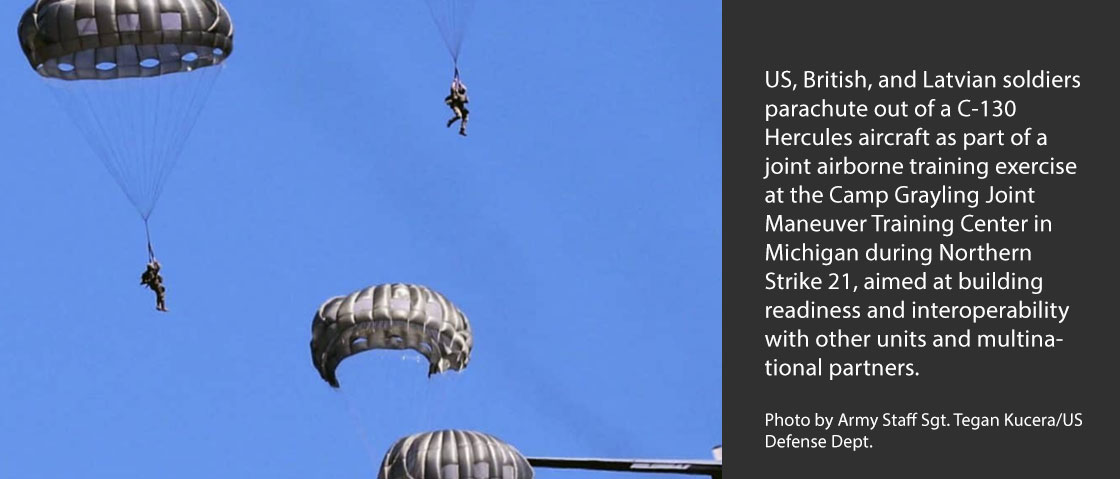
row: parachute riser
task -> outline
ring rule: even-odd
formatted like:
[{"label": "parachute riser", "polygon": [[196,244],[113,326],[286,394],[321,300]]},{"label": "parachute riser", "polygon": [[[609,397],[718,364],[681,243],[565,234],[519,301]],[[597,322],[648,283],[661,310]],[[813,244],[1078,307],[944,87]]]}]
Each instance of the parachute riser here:
[{"label": "parachute riser", "polygon": [[154,253],[154,249],[151,240],[150,229],[147,217],[144,220],[144,225],[146,237],[148,256],[148,262],[150,263],[154,261],[156,257]]}]

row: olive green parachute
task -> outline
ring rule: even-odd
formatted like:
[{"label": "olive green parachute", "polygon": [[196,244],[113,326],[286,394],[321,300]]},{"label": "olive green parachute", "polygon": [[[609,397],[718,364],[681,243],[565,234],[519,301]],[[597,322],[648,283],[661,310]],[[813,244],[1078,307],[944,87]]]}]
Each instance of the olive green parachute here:
[{"label": "olive green parachute", "polygon": [[526,458],[511,445],[493,436],[479,432],[459,430],[443,430],[416,434],[399,439],[390,449],[383,459],[377,479],[532,479],[535,473]]},{"label": "olive green parachute", "polygon": [[[218,0],[37,0],[23,13],[17,29],[20,45],[28,63],[39,74],[143,220],[147,231],[149,218],[199,116],[223,64],[233,51],[234,27],[229,13]],[[47,141],[66,140],[70,135],[61,133]],[[149,260],[154,259],[149,236]]]},{"label": "olive green parachute", "polygon": [[334,370],[347,357],[372,349],[412,349],[424,355],[429,361],[429,375],[450,370],[461,370],[467,366],[473,343],[471,329],[466,315],[442,295],[423,286],[397,283],[369,287],[350,294],[329,299],[320,306],[312,323],[312,337],[310,343],[313,364],[323,379],[333,387],[340,387]]},{"label": "olive green parachute", "polygon": [[44,76],[68,80],[158,76],[164,74],[186,71],[219,63],[229,56],[233,48],[233,24],[228,12],[217,0],[37,0],[23,15],[18,30],[22,49],[31,67]]}]

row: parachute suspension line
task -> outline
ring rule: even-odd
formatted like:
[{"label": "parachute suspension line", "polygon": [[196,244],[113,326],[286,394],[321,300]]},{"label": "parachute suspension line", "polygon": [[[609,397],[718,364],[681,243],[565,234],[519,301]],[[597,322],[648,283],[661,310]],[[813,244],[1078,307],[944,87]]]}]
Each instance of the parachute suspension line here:
[{"label": "parachute suspension line", "polygon": [[[133,183],[142,202],[136,206],[142,218],[146,218],[150,212],[145,208],[146,204],[142,199],[149,198],[150,171],[155,160],[151,158],[151,151],[156,140],[155,136],[158,128],[159,115],[150,115],[151,110],[158,109],[159,98],[147,98],[153,94],[158,95],[159,89],[152,84],[165,80],[161,78],[155,78],[153,82],[137,83],[137,90],[148,89],[155,93],[143,93],[134,96],[124,95],[125,99],[132,105],[126,105],[133,108],[129,120],[135,122],[131,127],[140,132],[133,151],[134,170],[135,176],[127,181]],[[129,79],[117,83],[133,82],[134,79]]]},{"label": "parachute suspension line", "polygon": [[[188,101],[183,101],[185,96],[180,90],[184,87],[185,76],[180,78],[169,78],[170,82],[163,86],[168,88],[167,101],[170,118],[187,118],[187,123],[182,126],[183,132],[172,128],[167,128],[163,130],[165,138],[156,144],[162,146],[155,151],[153,156],[159,159],[153,185],[152,196],[154,209],[156,200],[162,195],[163,186],[178,160],[182,147],[178,137],[189,136],[189,132],[193,127],[194,121],[187,117],[195,106],[193,97]],[[209,72],[195,72],[179,73],[176,75],[205,75]],[[200,78],[195,80],[196,84],[205,82],[208,78]]]},{"label": "parachute suspension line", "polygon": [[156,155],[159,159],[157,172],[152,193],[152,207],[148,210],[154,209],[155,203],[162,194],[166,181],[176,166],[186,142],[195,128],[199,116],[217,78],[225,65],[221,64],[190,72],[174,75],[194,75],[198,77],[192,82],[176,81],[171,85],[174,89],[170,92],[171,118],[181,119],[180,129],[165,128],[161,130],[169,137],[166,141],[156,142],[163,147]]},{"label": "parachute suspension line", "polygon": [[429,376],[426,380],[423,397],[422,426],[429,429],[435,421],[436,409],[433,403],[440,400],[437,396],[440,388],[433,381],[439,379]]},{"label": "parachute suspension line", "polygon": [[129,110],[117,102],[109,101],[110,98],[122,95],[122,88],[116,82],[100,82],[87,85],[73,83],[74,87],[80,91],[84,97],[88,99],[90,116],[96,119],[99,125],[104,125],[104,132],[98,137],[103,138],[109,148],[110,154],[104,157],[98,156],[101,160],[131,203],[135,205],[139,198],[131,191],[127,187],[130,177],[128,168],[129,144],[130,135],[121,135],[121,132],[129,132],[133,128],[128,116],[124,112]]},{"label": "parachute suspension line", "polygon": [[148,219],[144,217],[144,223],[147,245],[148,257],[150,262],[154,261],[156,257],[155,258],[154,250],[152,245],[149,224]]},{"label": "parachute suspension line", "polygon": [[467,20],[473,8],[474,0],[426,0],[432,17],[438,28],[453,60],[457,61],[460,54],[461,45],[467,24]]},{"label": "parachute suspension line", "polygon": [[112,80],[73,80],[45,79],[50,90],[76,125],[102,164],[140,216],[145,220],[151,215],[190,135],[220,71],[225,66],[220,64],[189,72],[172,73],[153,78],[124,78]]},{"label": "parachute suspension line", "polygon": [[354,422],[356,430],[362,441],[376,475],[380,466],[379,454],[375,452],[358,410],[354,406],[347,393],[341,389],[335,388],[334,390],[343,397],[345,404],[353,422]]},{"label": "parachute suspension line", "polygon": [[154,85],[158,90],[156,95],[157,105],[155,112],[155,123],[157,127],[153,132],[158,136],[153,145],[151,156],[154,173],[148,176],[151,182],[150,187],[150,194],[151,202],[149,208],[149,215],[162,193],[167,176],[174,167],[177,156],[175,152],[181,150],[170,150],[169,146],[176,140],[176,128],[168,127],[158,127],[160,118],[164,116],[164,104],[168,105],[167,118],[177,119],[184,118],[183,114],[175,109],[178,88],[187,77],[172,77],[176,75],[188,75],[181,72],[164,78],[162,84]]},{"label": "parachute suspension line", "polygon": [[[165,172],[169,167],[164,151],[175,134],[175,128],[161,123],[171,123],[163,117],[175,119],[180,118],[173,108],[175,103],[164,100],[167,90],[175,87],[183,78],[177,78],[172,74],[162,78],[157,78],[143,85],[152,91],[143,95],[145,101],[154,100],[154,105],[143,105],[139,111],[144,115],[150,115],[150,118],[141,118],[142,124],[139,126],[150,125],[150,131],[146,143],[140,150],[141,157],[136,159],[140,172],[137,179],[138,187],[142,192],[141,197],[146,199],[146,203],[139,207],[144,218],[150,216],[160,195]],[[170,108],[165,107],[164,103],[170,103]]]},{"label": "parachute suspension line", "polygon": [[154,90],[154,107],[145,109],[144,114],[151,115],[151,120],[143,119],[142,121],[151,125],[151,136],[141,153],[145,156],[139,159],[143,167],[141,179],[146,180],[143,188],[146,193],[145,197],[150,198],[145,214],[150,215],[158,197],[156,191],[159,185],[159,178],[152,172],[160,172],[162,163],[159,154],[159,146],[167,143],[166,137],[170,136],[169,128],[161,126],[163,97],[168,81],[175,81],[170,75],[166,78],[157,78],[157,82],[148,82]]},{"label": "parachute suspension line", "polygon": [[[102,111],[117,113],[116,109],[108,105],[100,104],[94,100],[101,96],[90,90],[63,80],[47,80],[50,84],[54,93],[78,126],[83,135],[93,147],[99,159],[103,159],[103,163],[119,186],[132,203],[136,204],[134,199],[127,189],[123,179],[123,171],[120,160],[113,160],[121,157],[117,144],[110,141],[109,129],[106,124],[110,122],[108,118],[104,119],[95,112]],[[92,127],[82,128],[83,125],[97,127],[95,132]],[[78,106],[79,102],[85,107]]]},{"label": "parachute suspension line", "polygon": [[[121,82],[99,82],[82,89],[84,94],[98,99],[96,107],[90,110],[93,117],[99,117],[99,110],[106,115],[107,133],[105,141],[112,146],[112,154],[102,159],[126,196],[142,216],[138,205],[142,198],[137,192],[129,189],[128,185],[134,182],[135,172],[128,167],[130,162],[137,154],[135,144],[138,141],[135,134],[128,134],[143,126],[143,122],[136,122],[129,113],[141,110],[132,105],[123,102],[128,101],[135,102],[137,98],[143,99],[142,95],[138,96],[122,86]],[[140,130],[139,140],[143,139],[147,132]],[[112,98],[121,98],[113,102]],[[85,87],[85,85],[75,85],[78,87]]]},{"label": "parachute suspension line", "polygon": [[452,392],[461,381],[462,373],[454,371],[447,371],[444,373],[427,379],[424,395],[424,413],[425,427],[430,429],[435,428],[440,424],[446,422],[448,417],[455,417],[457,411],[450,408],[455,402],[451,400]]},{"label": "parachute suspension line", "polygon": [[140,198],[129,188],[129,182],[133,175],[129,173],[128,163],[131,135],[113,134],[121,131],[130,131],[122,125],[134,126],[125,112],[132,110],[117,102],[111,101],[105,97],[120,97],[122,88],[113,81],[99,81],[95,83],[47,79],[48,86],[59,102],[64,108],[119,187],[136,209],[143,216],[139,203]]}]

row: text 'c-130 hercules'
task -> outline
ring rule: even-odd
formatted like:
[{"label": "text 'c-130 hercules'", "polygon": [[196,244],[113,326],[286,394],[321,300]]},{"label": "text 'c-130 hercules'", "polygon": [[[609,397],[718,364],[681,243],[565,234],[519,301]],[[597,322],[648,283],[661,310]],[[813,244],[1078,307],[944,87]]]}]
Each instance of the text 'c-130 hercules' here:
[{"label": "text 'c-130 hercules'", "polygon": [[313,364],[323,379],[333,387],[340,387],[335,372],[339,364],[348,357],[372,349],[413,349],[429,359],[429,376],[449,370],[459,371],[467,366],[473,344],[473,337],[467,316],[441,294],[424,286],[396,283],[369,287],[344,296],[331,297],[320,306],[312,323],[312,337],[310,343]]}]

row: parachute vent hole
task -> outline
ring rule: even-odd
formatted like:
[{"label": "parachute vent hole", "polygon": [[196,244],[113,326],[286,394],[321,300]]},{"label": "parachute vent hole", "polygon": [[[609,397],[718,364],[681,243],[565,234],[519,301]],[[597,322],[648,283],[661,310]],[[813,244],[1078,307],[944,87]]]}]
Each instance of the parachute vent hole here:
[{"label": "parachute vent hole", "polygon": [[351,342],[351,346],[354,347],[364,347],[368,342],[366,337],[355,337]]},{"label": "parachute vent hole", "polygon": [[213,50],[213,54],[216,56],[223,56],[224,54],[224,50],[220,48],[216,48]]},{"label": "parachute vent hole", "polygon": [[58,66],[59,70],[60,70],[64,72],[68,72],[72,71],[76,68],[73,64],[65,63],[59,63]]},{"label": "parachute vent hole", "polygon": [[403,347],[404,343],[404,339],[400,336],[395,335],[388,337],[388,343],[390,347],[397,348]]},{"label": "parachute vent hole", "polygon": [[117,64],[113,62],[104,62],[96,64],[96,68],[99,70],[104,71],[114,70],[117,66]]},{"label": "parachute vent hole", "polygon": [[476,462],[473,466],[474,473],[474,477],[490,477],[490,464],[486,462]]},{"label": "parachute vent hole", "polygon": [[117,15],[117,31],[141,31],[141,21],[139,13],[129,13],[127,14],[123,14]]},{"label": "parachute vent hole", "polygon": [[97,23],[95,18],[81,18],[76,20],[76,27],[80,36],[97,35],[98,31]]},{"label": "parachute vent hole", "polygon": [[156,58],[148,58],[141,61],[140,65],[145,68],[152,68],[156,67],[160,65],[160,60]]},{"label": "parachute vent hole", "polygon": [[182,56],[182,60],[188,62],[192,62],[196,61],[199,57],[197,53],[194,52],[190,52]]},{"label": "parachute vent hole", "polygon": [[181,14],[174,12],[169,12],[167,13],[161,13],[161,25],[164,30],[182,30],[182,19]]}]

